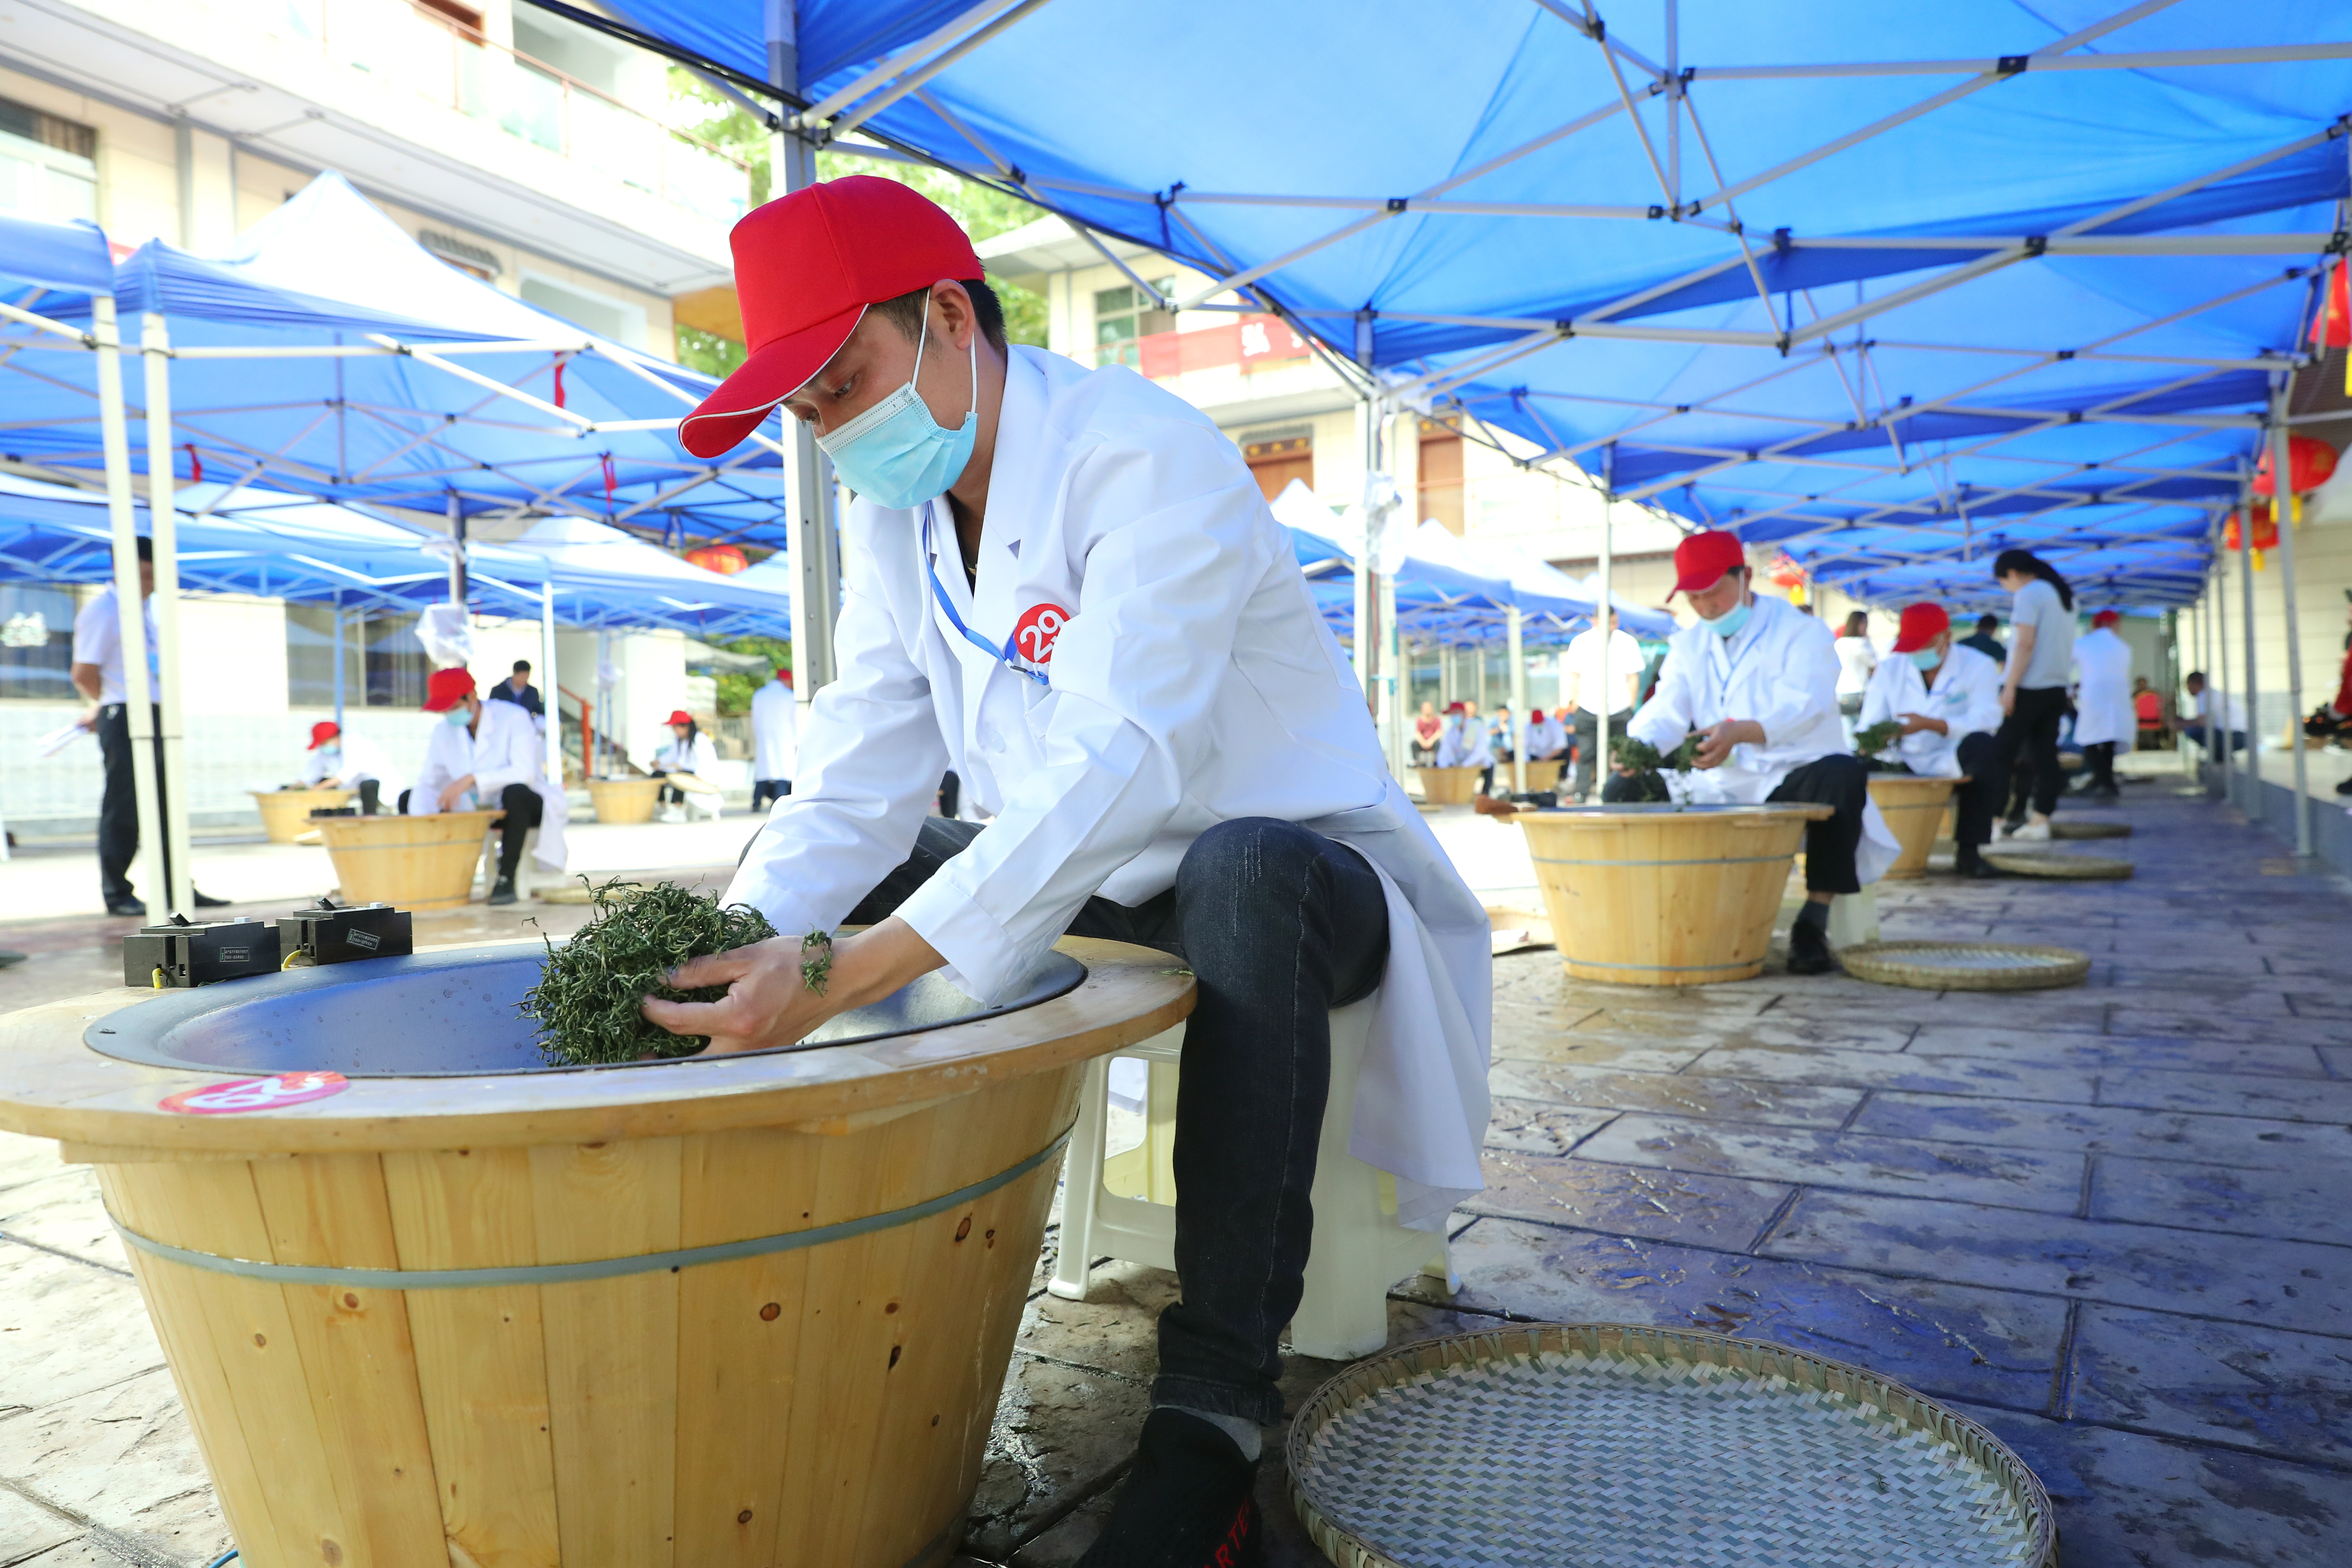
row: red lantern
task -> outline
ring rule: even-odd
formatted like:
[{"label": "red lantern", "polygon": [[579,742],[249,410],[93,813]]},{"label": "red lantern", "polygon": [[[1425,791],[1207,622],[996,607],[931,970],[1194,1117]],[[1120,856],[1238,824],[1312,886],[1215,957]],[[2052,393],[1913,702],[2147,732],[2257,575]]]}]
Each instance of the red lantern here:
[{"label": "red lantern", "polygon": [[[2278,530],[2272,509],[2268,504],[2257,504],[2251,509],[2252,516],[2251,552],[2252,566],[2257,570],[2263,569],[2263,552],[2278,547],[2279,540]],[[2222,539],[2224,551],[2234,552],[2242,549],[2241,514],[2233,511],[2226,521]]]},{"label": "red lantern", "polygon": [[2328,269],[2327,279],[2323,290],[2323,307],[2313,321],[2310,335],[2313,345],[2320,347],[2352,347],[2352,293],[2347,293],[2347,267],[2339,261]]},{"label": "red lantern", "polygon": [[750,563],[741,550],[730,544],[699,547],[686,552],[684,558],[688,563],[718,574],[730,575],[745,571]]},{"label": "red lantern", "polygon": [[[2320,488],[2333,474],[2337,465],[2337,451],[2320,439],[2304,435],[2291,435],[2288,438],[2290,492],[2300,496]],[[2272,470],[2273,444],[2264,441],[2252,486],[2254,494],[2270,498],[2274,492]]]}]

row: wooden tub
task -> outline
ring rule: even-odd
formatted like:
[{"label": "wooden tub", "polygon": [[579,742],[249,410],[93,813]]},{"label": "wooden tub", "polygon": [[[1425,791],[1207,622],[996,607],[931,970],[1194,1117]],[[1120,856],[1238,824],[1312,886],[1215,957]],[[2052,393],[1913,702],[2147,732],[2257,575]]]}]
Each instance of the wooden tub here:
[{"label": "wooden tub", "polygon": [[344,902],[384,901],[415,911],[463,907],[468,901],[486,833],[503,814],[495,810],[423,815],[317,818],[316,824],[332,860]]},{"label": "wooden tub", "polygon": [[1808,823],[1833,814],[1827,805],[1690,806],[1620,805],[1519,814],[1558,948],[1570,975],[1580,979],[1636,985],[1683,985],[1747,979],[1759,973],[1793,860]]},{"label": "wooden tub", "polygon": [[[1156,952],[1069,940],[1087,973],[1074,991],[1027,1007],[890,1037],[761,1055],[589,1070],[391,1078],[294,1074],[305,1031],[216,1024],[166,1060],[246,1056],[247,1066],[164,1066],[101,1055],[85,1041],[161,1031],[136,1006],[209,1005],[283,981],[316,1041],[338,977],[420,970],[432,996],[484,952],[536,972],[530,943],[444,950],[167,994],[116,990],[0,1018],[0,1126],[62,1140],[67,1161],[95,1164],[244,1563],[252,1567],[709,1568],[712,1564],[930,1568],[953,1555],[976,1484],[1087,1058],[1150,1037],[1190,1012],[1192,984]],[[519,981],[454,986],[467,1026],[510,1010]],[[448,1041],[382,998],[362,1005],[378,1033]],[[272,1106],[267,1089],[219,1090],[223,1080],[295,1085]]]},{"label": "wooden tub", "polygon": [[342,806],[355,797],[356,791],[334,788],[327,789],[299,789],[251,792],[258,810],[266,836],[272,843],[290,843],[310,828],[310,813],[315,809],[331,809]]},{"label": "wooden tub", "polygon": [[1527,784],[1526,789],[1529,794],[1557,789],[1566,764],[1560,760],[1544,761],[1531,761],[1525,763]]},{"label": "wooden tub", "polygon": [[586,784],[597,822],[608,824],[641,824],[650,822],[654,816],[662,781],[656,778],[629,778],[591,780]]},{"label": "wooden tub", "polygon": [[1901,847],[1900,855],[1883,875],[1895,880],[1923,878],[1956,787],[1967,778],[1948,778],[1890,773],[1870,775],[1868,789]]},{"label": "wooden tub", "polygon": [[1431,805],[1468,805],[1475,796],[1482,770],[1469,767],[1451,768],[1424,767],[1417,770],[1423,788],[1424,802]]}]

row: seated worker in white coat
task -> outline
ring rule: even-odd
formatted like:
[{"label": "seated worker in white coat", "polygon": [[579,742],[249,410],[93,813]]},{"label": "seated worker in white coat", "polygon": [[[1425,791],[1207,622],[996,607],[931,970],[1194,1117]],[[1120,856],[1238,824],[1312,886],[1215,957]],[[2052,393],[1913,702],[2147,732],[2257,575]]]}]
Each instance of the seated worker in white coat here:
[{"label": "seated worker in white coat", "polygon": [[544,772],[544,741],[529,712],[514,702],[480,700],[471,672],[459,668],[432,671],[423,710],[438,717],[417,782],[401,796],[401,812],[416,816],[483,808],[502,811],[498,873],[488,902],[497,906],[517,902],[514,879],[529,831],[540,830],[533,861],[548,871],[561,873],[565,862],[564,831],[569,806],[561,785],[549,782]]},{"label": "seated worker in white coat", "polygon": [[754,742],[752,811],[759,811],[775,800],[789,796],[796,758],[797,700],[789,669],[778,668],[772,679],[764,683],[753,696],[751,713]]},{"label": "seated worker in white coat", "polygon": [[[1788,969],[1793,974],[1822,973],[1836,967],[1825,935],[1829,902],[1880,877],[1900,849],[1868,795],[1866,770],[1846,748],[1835,692],[1840,668],[1829,627],[1783,601],[1753,594],[1741,542],[1728,531],[1706,531],[1686,536],[1675,549],[1676,593],[1686,594],[1700,621],[1674,634],[1654,692],[1627,723],[1628,735],[1669,754],[1695,731],[1701,736],[1696,772],[1685,777],[1684,797],[1699,804],[1797,802],[1830,805],[1835,815],[1809,824],[1806,835],[1807,900],[1790,932]],[[1632,797],[1633,774],[1620,766],[1602,789],[1604,802]]]},{"label": "seated worker in white coat", "polygon": [[1892,752],[1916,775],[1969,779],[1956,789],[1956,873],[1963,877],[1986,879],[1998,874],[1980,858],[2004,793],[1992,740],[2003,718],[2000,700],[2003,664],[1953,638],[1948,613],[1937,605],[1923,603],[1905,607],[1891,654],[1876,665],[1866,688],[1857,721],[1858,730],[1894,721],[1903,727]]},{"label": "seated worker in white coat", "polygon": [[362,734],[345,731],[331,720],[314,723],[305,760],[302,782],[306,787],[334,787],[356,790],[362,816],[378,816],[382,796],[388,792],[397,798],[401,783],[382,749]]},{"label": "seated worker in white coat", "polygon": [[1564,758],[1569,743],[1568,732],[1556,715],[1548,715],[1546,710],[1532,710],[1527,738],[1527,758],[1530,761],[1553,761]]},{"label": "seated worker in white coat", "polygon": [[1448,706],[1446,727],[1440,736],[1436,764],[1440,768],[1474,767],[1481,770],[1480,791],[1490,789],[1495,763],[1492,732],[1486,724],[1469,712],[1466,703],[1456,702]]},{"label": "seated worker in white coat", "polygon": [[[1479,1186],[1492,984],[1487,920],[1389,773],[1363,698],[1237,447],[1202,414],[1130,371],[1004,345],[1001,315],[970,242],[946,213],[902,184],[854,176],[803,188],[747,216],[731,237],[751,355],[680,429],[698,457],[729,450],[777,405],[810,424],[856,501],[845,521],[836,680],[817,693],[801,736],[800,776],[753,841],[725,898],[760,908],[784,936],[681,966],[676,984],[730,987],[717,1004],[646,1002],[647,1017],[725,1052],[781,1046],[933,970],[983,1001],[1013,988],[1064,933],[1133,942],[1174,954],[1197,975],[1174,1148],[1181,1300],[1159,1318],[1159,1371],[1136,1464],[1087,1568],[1256,1562],[1261,1525],[1251,1495],[1263,1425],[1281,1417],[1279,1336],[1301,1298],[1333,1007],[1380,995],[1351,1125],[1351,1152],[1396,1176],[1400,1218],[1440,1235],[1447,1210]],[[822,994],[803,981],[801,933],[873,922],[835,943]],[[950,767],[988,823],[926,817],[936,781]]]},{"label": "seated worker in white coat", "polygon": [[2082,748],[2090,780],[2084,793],[2095,798],[2118,798],[2120,791],[2113,771],[2117,744],[2128,746],[2137,740],[2137,720],[2132,703],[2133,649],[2114,629],[2120,622],[2119,613],[2108,608],[2093,616],[2091,630],[2078,637],[2072,647],[2076,676],[2074,742]]},{"label": "seated worker in white coat", "polygon": [[[656,751],[651,774],[661,779],[673,773],[690,774],[717,789],[712,777],[718,759],[714,742],[700,731],[698,721],[686,710],[675,710],[667,721],[672,738]],[[658,795],[666,814],[675,807],[681,820],[685,789],[664,783]]]}]

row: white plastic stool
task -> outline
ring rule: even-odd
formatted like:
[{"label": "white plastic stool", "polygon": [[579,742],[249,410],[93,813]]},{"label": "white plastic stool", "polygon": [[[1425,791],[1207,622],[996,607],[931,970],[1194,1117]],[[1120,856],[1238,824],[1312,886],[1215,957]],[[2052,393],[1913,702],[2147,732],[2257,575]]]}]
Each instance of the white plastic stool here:
[{"label": "white plastic stool", "polygon": [[[516,891],[519,898],[529,898],[535,885],[534,855],[540,837],[540,828],[532,827],[526,831],[522,853],[516,870]],[[486,891],[495,889],[501,837],[500,832],[494,826],[486,835],[478,875]]]},{"label": "white plastic stool", "polygon": [[1858,894],[1833,896],[1827,919],[1827,935],[1832,948],[1879,941],[1881,931],[1875,902],[1874,885],[1864,887]]},{"label": "white plastic stool", "polygon": [[[1387,1340],[1387,1290],[1397,1280],[1418,1270],[1443,1278],[1447,1274],[1442,1234],[1402,1227],[1396,1218],[1393,1178],[1355,1159],[1348,1151],[1358,1079],[1376,998],[1332,1013],[1330,1082],[1312,1194],[1314,1230],[1302,1300],[1290,1324],[1291,1347],[1298,1354],[1334,1360],[1354,1359],[1382,1349]],[[1109,1057],[1089,1061],[1067,1162],[1058,1256],[1048,1289],[1058,1297],[1084,1300],[1093,1258],[1105,1256],[1172,1270],[1175,1232],[1172,1150],[1182,1026],[1114,1054],[1149,1063],[1146,1138],[1141,1147],[1106,1162]],[[1123,1195],[1106,1187],[1106,1177],[1145,1195]]]}]

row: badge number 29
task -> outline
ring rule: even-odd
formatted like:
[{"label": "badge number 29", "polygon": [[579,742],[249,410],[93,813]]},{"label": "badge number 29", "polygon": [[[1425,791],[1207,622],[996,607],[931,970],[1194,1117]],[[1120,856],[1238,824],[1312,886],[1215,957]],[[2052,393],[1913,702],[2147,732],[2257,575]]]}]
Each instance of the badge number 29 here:
[{"label": "badge number 29", "polygon": [[1025,613],[1015,626],[1013,642],[1016,654],[1033,663],[1042,665],[1050,663],[1058,636],[1069,620],[1069,612],[1055,605],[1042,602]]}]

